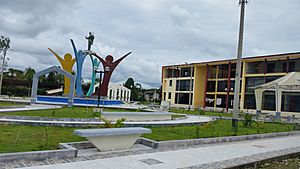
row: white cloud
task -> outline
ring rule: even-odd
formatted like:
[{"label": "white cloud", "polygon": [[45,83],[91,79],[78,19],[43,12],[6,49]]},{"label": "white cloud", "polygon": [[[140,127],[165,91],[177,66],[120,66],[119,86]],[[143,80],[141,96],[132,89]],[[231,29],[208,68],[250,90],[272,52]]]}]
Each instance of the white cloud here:
[{"label": "white cloud", "polygon": [[[66,53],[73,53],[69,39],[73,39],[79,49],[86,49],[87,44],[84,38],[89,31],[94,31],[96,39],[93,48],[99,55],[104,57],[109,54],[113,55],[116,59],[130,51],[134,52],[121,63],[112,76],[112,82],[123,82],[129,77],[133,77],[135,81],[141,83],[145,86],[158,86],[160,82],[160,74],[162,65],[220,59],[234,58],[236,54],[239,14],[238,2],[226,0],[188,0],[184,1],[176,0],[118,0],[114,1],[108,0],[71,0],[29,0],[23,1],[17,0],[1,1],[0,21],[0,34],[11,38],[11,46],[13,50],[7,54],[11,58],[8,66],[23,69],[30,66],[37,70],[41,70],[52,65],[58,65],[58,60],[46,49],[50,47],[62,56]],[[300,37],[300,10],[300,0],[288,0],[284,2],[280,0],[265,0],[263,1],[251,1],[246,10],[244,55],[246,56],[299,51]],[[83,71],[84,78],[90,78],[91,72],[91,61],[87,58]]]}]

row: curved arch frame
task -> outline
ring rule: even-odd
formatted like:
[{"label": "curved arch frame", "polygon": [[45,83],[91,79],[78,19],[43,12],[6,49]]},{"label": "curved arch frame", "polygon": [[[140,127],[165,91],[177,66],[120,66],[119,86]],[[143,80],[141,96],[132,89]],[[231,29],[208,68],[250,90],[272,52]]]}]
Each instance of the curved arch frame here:
[{"label": "curved arch frame", "polygon": [[75,85],[75,81],[76,77],[69,73],[64,70],[63,70],[57,66],[53,66],[49,68],[48,68],[34,74],[33,80],[32,83],[31,100],[31,104],[32,104],[36,103],[37,99],[37,95],[38,81],[40,76],[47,74],[53,71],[59,72],[58,73],[63,75],[70,79],[70,91],[68,95],[68,107],[71,107],[73,104],[74,97]]}]

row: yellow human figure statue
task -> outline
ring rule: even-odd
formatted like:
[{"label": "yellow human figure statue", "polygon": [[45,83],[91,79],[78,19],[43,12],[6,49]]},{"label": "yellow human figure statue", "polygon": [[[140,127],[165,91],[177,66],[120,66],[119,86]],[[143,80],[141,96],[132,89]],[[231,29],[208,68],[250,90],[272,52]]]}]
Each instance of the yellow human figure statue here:
[{"label": "yellow human figure statue", "polygon": [[[55,56],[57,58],[61,65],[63,69],[64,70],[71,74],[72,72],[73,65],[75,64],[76,60],[76,58],[73,58],[72,60],[72,55],[68,53],[67,52],[64,56],[64,59],[61,57],[59,55],[49,48],[48,48]],[[69,92],[70,88],[70,79],[65,76],[64,77],[64,93],[62,94],[67,95],[68,95],[70,91]]]}]

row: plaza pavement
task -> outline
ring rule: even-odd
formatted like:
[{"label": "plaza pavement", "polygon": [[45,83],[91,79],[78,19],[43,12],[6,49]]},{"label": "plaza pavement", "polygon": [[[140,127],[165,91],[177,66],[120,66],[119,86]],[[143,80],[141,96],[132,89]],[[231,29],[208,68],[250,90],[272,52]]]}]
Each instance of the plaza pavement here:
[{"label": "plaza pavement", "polygon": [[225,143],[209,145],[205,145],[194,147],[181,148],[170,150],[165,150],[136,155],[132,155],[90,160],[56,164],[32,167],[28,167],[28,169],[57,169],[61,168],[66,169],[70,168],[73,169],[117,169],[168,169],[183,168],[187,169],[202,168],[220,168],[236,166],[238,165],[257,160],[274,157],[291,153],[300,153],[300,138],[299,134],[294,136],[280,137],[256,140]]}]

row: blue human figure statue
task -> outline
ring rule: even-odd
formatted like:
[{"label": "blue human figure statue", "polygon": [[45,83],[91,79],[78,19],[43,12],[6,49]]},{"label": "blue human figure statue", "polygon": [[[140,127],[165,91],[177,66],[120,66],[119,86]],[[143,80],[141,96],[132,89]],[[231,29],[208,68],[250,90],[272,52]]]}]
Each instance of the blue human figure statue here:
[{"label": "blue human figure statue", "polygon": [[92,95],[94,91],[95,80],[96,78],[96,74],[95,70],[99,68],[100,62],[97,58],[92,59],[94,58],[91,56],[90,56],[92,63],[92,69],[93,67],[92,71],[92,75],[90,87],[86,95],[88,97]]},{"label": "blue human figure statue", "polygon": [[81,50],[77,51],[74,41],[71,38],[71,41],[75,55],[76,59],[77,72],[75,85],[76,89],[76,95],[80,97],[84,97],[84,94],[82,88],[82,69],[83,63],[87,55],[87,53],[85,53],[85,52]]}]

